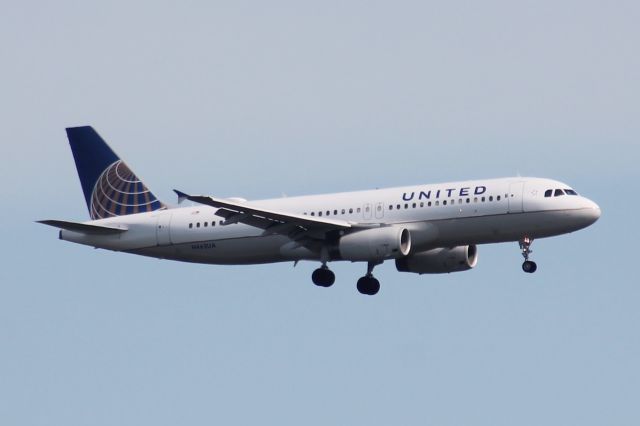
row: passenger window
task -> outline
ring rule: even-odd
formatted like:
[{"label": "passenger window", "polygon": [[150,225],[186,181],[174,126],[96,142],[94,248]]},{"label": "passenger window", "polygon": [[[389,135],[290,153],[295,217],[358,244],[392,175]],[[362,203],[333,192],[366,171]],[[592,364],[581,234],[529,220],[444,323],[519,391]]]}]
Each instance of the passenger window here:
[{"label": "passenger window", "polygon": [[221,220],[219,221],[219,225],[223,225],[223,222],[225,221]]},{"label": "passenger window", "polygon": [[499,194],[497,197],[497,201],[500,201],[501,200],[501,196]]},{"label": "passenger window", "polygon": [[353,209],[351,207],[349,210],[350,215],[351,214],[353,213]]},{"label": "passenger window", "polygon": [[193,228],[193,223],[189,223],[189,227],[190,229]]},{"label": "passenger window", "polygon": [[454,203],[455,205],[455,201],[453,198],[451,201],[452,206]]},{"label": "passenger window", "polygon": [[466,201],[466,203],[470,203],[470,198],[467,198]]},{"label": "passenger window", "polygon": [[561,196],[565,194],[564,193],[561,189],[555,189],[554,196],[555,197]]},{"label": "passenger window", "polygon": [[432,206],[432,202],[430,200],[428,203],[428,207],[431,207]]},{"label": "passenger window", "polygon": [[315,216],[315,212],[311,212],[311,216]]},{"label": "passenger window", "polygon": [[342,209],[341,212],[342,215],[346,214],[345,213],[345,209]]},{"label": "passenger window", "polygon": [[361,212],[361,208],[357,208],[356,212],[359,213]]},{"label": "passenger window", "polygon": [[322,211],[319,211],[318,214],[318,216],[322,216]]},{"label": "passenger window", "polygon": [[443,200],[443,206],[446,206],[447,204],[447,200]]},{"label": "passenger window", "polygon": [[401,209],[401,205],[399,204],[397,204],[397,209],[400,210]]},{"label": "passenger window", "polygon": [[408,203],[405,203],[404,206],[405,209],[408,209]]},{"label": "passenger window", "polygon": [[326,211],[326,216],[329,216],[330,215],[330,211],[328,211],[330,210]]},{"label": "passenger window", "polygon": [[492,202],[493,200],[493,196],[489,196],[489,201]]},{"label": "passenger window", "polygon": [[545,191],[544,196],[545,197],[551,197],[552,195],[553,190],[551,189],[549,189]]},{"label": "passenger window", "polygon": [[389,210],[393,210],[393,205],[389,205]]},{"label": "passenger window", "polygon": [[481,199],[482,202],[485,202],[485,198],[484,195]]},{"label": "passenger window", "polygon": [[205,222],[203,223],[204,227],[208,227],[208,222]]},{"label": "passenger window", "polygon": [[420,202],[420,206],[421,208],[424,207],[424,202]]},{"label": "passenger window", "polygon": [[334,211],[334,215],[335,215],[339,214],[337,212],[339,211],[335,210]]},{"label": "passenger window", "polygon": [[477,203],[478,202],[478,198],[476,197],[474,197],[474,203]]},{"label": "passenger window", "polygon": [[417,204],[416,206],[416,203],[413,203],[412,206],[412,208],[416,208]]},{"label": "passenger window", "polygon": [[212,221],[211,224],[212,227],[216,225],[216,222],[214,221]]},{"label": "passenger window", "polygon": [[439,201],[436,201],[435,204],[435,206],[439,206]]},{"label": "passenger window", "polygon": [[198,228],[200,227],[200,223],[198,222],[196,225],[197,229]]}]

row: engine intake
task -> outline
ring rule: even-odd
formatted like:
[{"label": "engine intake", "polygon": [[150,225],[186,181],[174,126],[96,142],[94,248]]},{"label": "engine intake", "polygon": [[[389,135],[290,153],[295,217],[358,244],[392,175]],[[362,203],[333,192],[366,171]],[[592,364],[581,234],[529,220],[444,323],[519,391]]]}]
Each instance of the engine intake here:
[{"label": "engine intake", "polygon": [[396,259],[396,267],[399,272],[409,272],[421,274],[434,273],[446,273],[464,271],[468,270],[476,266],[478,259],[477,245],[469,245],[467,246],[459,246],[451,248],[440,248],[418,253],[402,258]]},{"label": "engine intake", "polygon": [[340,238],[338,245],[341,258],[345,260],[356,261],[374,261],[397,258],[409,255],[411,247],[411,239],[410,232],[406,228],[394,226],[389,226],[364,230],[351,233]]}]

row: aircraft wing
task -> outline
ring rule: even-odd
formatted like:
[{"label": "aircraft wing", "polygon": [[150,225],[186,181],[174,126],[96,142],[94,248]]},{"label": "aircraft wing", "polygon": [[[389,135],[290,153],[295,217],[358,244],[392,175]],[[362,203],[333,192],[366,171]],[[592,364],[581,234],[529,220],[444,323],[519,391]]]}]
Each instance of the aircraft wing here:
[{"label": "aircraft wing", "polygon": [[216,215],[225,218],[225,224],[241,223],[265,230],[265,234],[276,233],[291,236],[292,231],[299,231],[306,234],[310,231],[319,231],[326,232],[334,230],[349,229],[353,227],[352,223],[342,220],[315,217],[265,209],[253,206],[249,203],[240,203],[208,196],[197,195],[192,196],[174,189],[180,200],[187,199],[191,201],[217,208]]}]

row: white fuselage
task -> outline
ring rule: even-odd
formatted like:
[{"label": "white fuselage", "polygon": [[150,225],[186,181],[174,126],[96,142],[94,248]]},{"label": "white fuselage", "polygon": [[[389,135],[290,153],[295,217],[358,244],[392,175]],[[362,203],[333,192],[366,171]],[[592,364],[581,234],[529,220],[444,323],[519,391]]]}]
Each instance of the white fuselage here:
[{"label": "white fuselage", "polygon": [[[251,206],[278,211],[377,226],[401,224],[411,232],[411,253],[442,247],[515,241],[528,237],[534,239],[572,232],[592,224],[600,215],[600,209],[594,202],[581,196],[565,194],[546,196],[544,192],[569,189],[568,185],[549,179],[513,177],[497,179],[457,182],[363,191],[251,201]],[[59,234],[62,239],[101,248],[181,261],[216,264],[245,264],[303,260],[320,260],[321,253],[299,245],[284,235],[266,232],[262,229],[239,223],[224,224],[224,220],[216,214],[217,208],[202,205],[174,208],[97,220],[86,223],[109,226],[126,226],[128,230],[120,234],[102,235],[90,235],[64,230]],[[339,256],[332,256],[330,260],[340,260]]]}]

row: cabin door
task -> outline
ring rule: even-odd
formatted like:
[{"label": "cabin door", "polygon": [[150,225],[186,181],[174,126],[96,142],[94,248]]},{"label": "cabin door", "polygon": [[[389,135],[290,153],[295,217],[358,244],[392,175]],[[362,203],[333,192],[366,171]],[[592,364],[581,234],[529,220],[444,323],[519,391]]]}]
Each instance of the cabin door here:
[{"label": "cabin door", "polygon": [[524,182],[516,182],[510,184],[509,188],[508,201],[508,209],[509,213],[523,213],[523,200]]},{"label": "cabin door", "polygon": [[156,226],[157,244],[158,246],[171,245],[170,230],[170,223],[172,215],[171,211],[164,211],[158,215],[158,218]]}]

